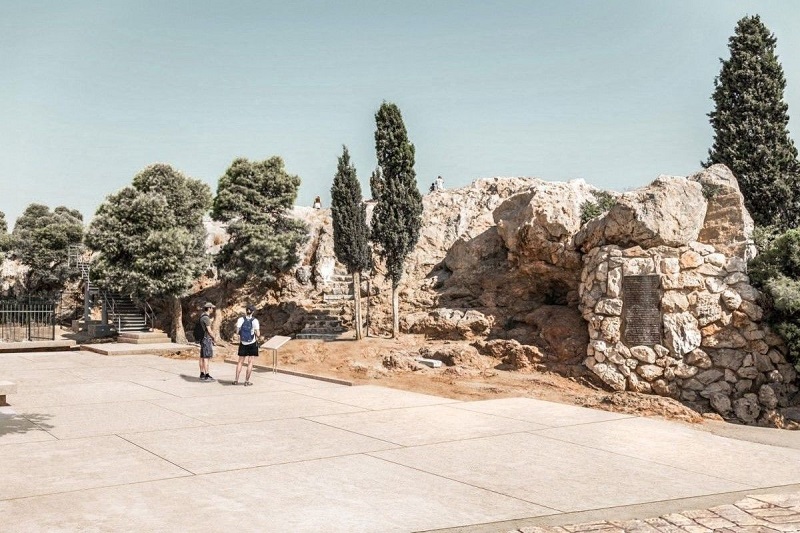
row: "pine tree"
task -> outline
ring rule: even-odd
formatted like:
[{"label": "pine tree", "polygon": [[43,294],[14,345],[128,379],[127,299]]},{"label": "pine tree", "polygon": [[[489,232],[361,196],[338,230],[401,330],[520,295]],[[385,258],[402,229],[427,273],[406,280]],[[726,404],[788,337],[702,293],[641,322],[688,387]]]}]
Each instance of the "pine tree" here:
[{"label": "pine tree", "polygon": [[98,209],[86,235],[86,244],[98,254],[93,262],[92,271],[95,283],[105,288],[145,298],[154,297],[168,300],[171,308],[172,336],[177,342],[186,342],[180,298],[188,292],[193,282],[207,265],[204,245],[205,231],[201,220],[211,207],[211,195],[209,187],[201,181],[189,178],[167,164],[155,164],[147,167],[134,177],[131,185],[108,197]]},{"label": "pine tree", "polygon": [[384,102],[376,114],[376,130],[375,135],[377,159],[383,178],[383,189],[380,193],[372,220],[372,239],[379,244],[378,252],[385,262],[388,274],[392,282],[393,337],[397,337],[399,330],[399,312],[398,289],[402,276],[404,260],[411,251],[418,240],[421,223],[422,209],[422,197],[418,189],[414,168],[415,152],[413,144],[409,141],[399,108],[394,104]]},{"label": "pine tree", "polygon": [[362,199],[361,188],[347,149],[344,145],[342,156],[338,158],[338,165],[331,191],[331,206],[333,226],[334,248],[337,259],[347,267],[348,271],[353,277],[354,304],[355,310],[356,339],[363,339],[360,298],[360,273],[371,266],[371,254],[368,243],[369,231],[366,221],[366,207]]},{"label": "pine tree", "polygon": [[293,266],[297,260],[297,250],[307,237],[307,229],[302,222],[288,215],[295,201],[300,183],[299,176],[287,174],[281,157],[273,157],[267,160],[251,162],[244,158],[236,158],[220,179],[213,205],[212,218],[228,223],[227,229],[230,239],[222,248],[216,259],[223,278],[230,280],[243,281],[249,277],[266,282],[274,281],[277,275]]},{"label": "pine tree", "polygon": [[800,225],[800,192],[798,188],[798,176],[797,151],[787,129],[789,118],[787,105],[783,100],[783,92],[786,84],[783,71],[775,51],[776,39],[757,15],[742,18],[737,24],[734,35],[729,39],[730,58],[722,61],[721,73],[715,80],[715,89],[712,97],[716,108],[708,115],[714,131],[714,140],[706,165],[721,163],[727,165],[738,178],[747,207],[758,225],[775,225],[783,229]]},{"label": "pine tree", "polygon": [[80,243],[83,236],[83,217],[79,211],[62,206],[57,207],[52,211],[45,205],[34,203],[29,205],[16,221],[14,230],[4,246],[10,246],[13,255],[29,268],[25,276],[25,288],[29,295],[52,297],[63,288],[65,282],[75,274],[68,266],[68,253],[69,247]]}]

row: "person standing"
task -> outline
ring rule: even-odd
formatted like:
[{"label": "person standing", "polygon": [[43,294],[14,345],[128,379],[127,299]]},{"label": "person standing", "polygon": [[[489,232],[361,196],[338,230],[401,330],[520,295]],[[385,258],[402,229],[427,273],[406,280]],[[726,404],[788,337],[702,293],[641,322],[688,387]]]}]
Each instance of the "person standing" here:
[{"label": "person standing", "polygon": [[246,386],[252,386],[250,379],[252,372],[254,358],[258,357],[258,345],[257,338],[260,333],[260,325],[258,320],[253,316],[254,310],[253,306],[247,305],[246,310],[246,316],[238,318],[236,325],[236,332],[239,337],[238,360],[234,385],[238,384],[243,364],[247,364],[246,378],[244,384]]},{"label": "person standing", "polygon": [[439,175],[436,179],[435,185],[437,191],[444,191],[445,189],[444,185],[444,181],[441,175]]},{"label": "person standing", "polygon": [[200,317],[199,326],[202,332],[202,339],[200,342],[200,358],[199,362],[200,368],[200,381],[213,381],[214,378],[211,377],[209,371],[210,361],[213,356],[214,347],[216,340],[210,330],[212,320],[211,317],[214,313],[215,307],[212,303],[208,302],[203,306],[203,312]]}]

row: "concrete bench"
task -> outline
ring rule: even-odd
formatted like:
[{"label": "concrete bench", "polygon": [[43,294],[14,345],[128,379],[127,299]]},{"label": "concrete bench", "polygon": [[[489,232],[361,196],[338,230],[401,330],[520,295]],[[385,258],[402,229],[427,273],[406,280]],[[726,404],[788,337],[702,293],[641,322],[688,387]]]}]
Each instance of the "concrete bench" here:
[{"label": "concrete bench", "polygon": [[17,387],[16,383],[9,381],[0,381],[0,406],[8,405],[6,402],[6,394],[13,394],[17,392]]}]

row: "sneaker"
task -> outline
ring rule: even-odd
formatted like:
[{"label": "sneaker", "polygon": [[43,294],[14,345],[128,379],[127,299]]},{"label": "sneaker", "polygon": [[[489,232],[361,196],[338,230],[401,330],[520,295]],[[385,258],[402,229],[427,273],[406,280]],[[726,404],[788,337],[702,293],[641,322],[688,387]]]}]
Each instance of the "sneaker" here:
[{"label": "sneaker", "polygon": [[202,381],[205,381],[206,379],[206,374],[204,373],[200,373],[200,377],[198,378]]},{"label": "sneaker", "polygon": [[206,378],[204,378],[208,381],[214,381],[214,378],[209,374],[205,374]]}]

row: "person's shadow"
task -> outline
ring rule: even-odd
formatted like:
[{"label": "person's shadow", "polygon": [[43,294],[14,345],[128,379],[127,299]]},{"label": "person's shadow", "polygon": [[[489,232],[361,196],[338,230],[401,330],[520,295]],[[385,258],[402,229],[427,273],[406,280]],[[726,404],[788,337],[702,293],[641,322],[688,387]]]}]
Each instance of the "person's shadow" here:
[{"label": "person's shadow", "polygon": [[180,374],[180,377],[185,381],[195,383],[216,383],[225,386],[233,386],[234,384],[233,380],[219,380],[215,379],[210,381],[202,380],[197,376],[194,375]]}]

